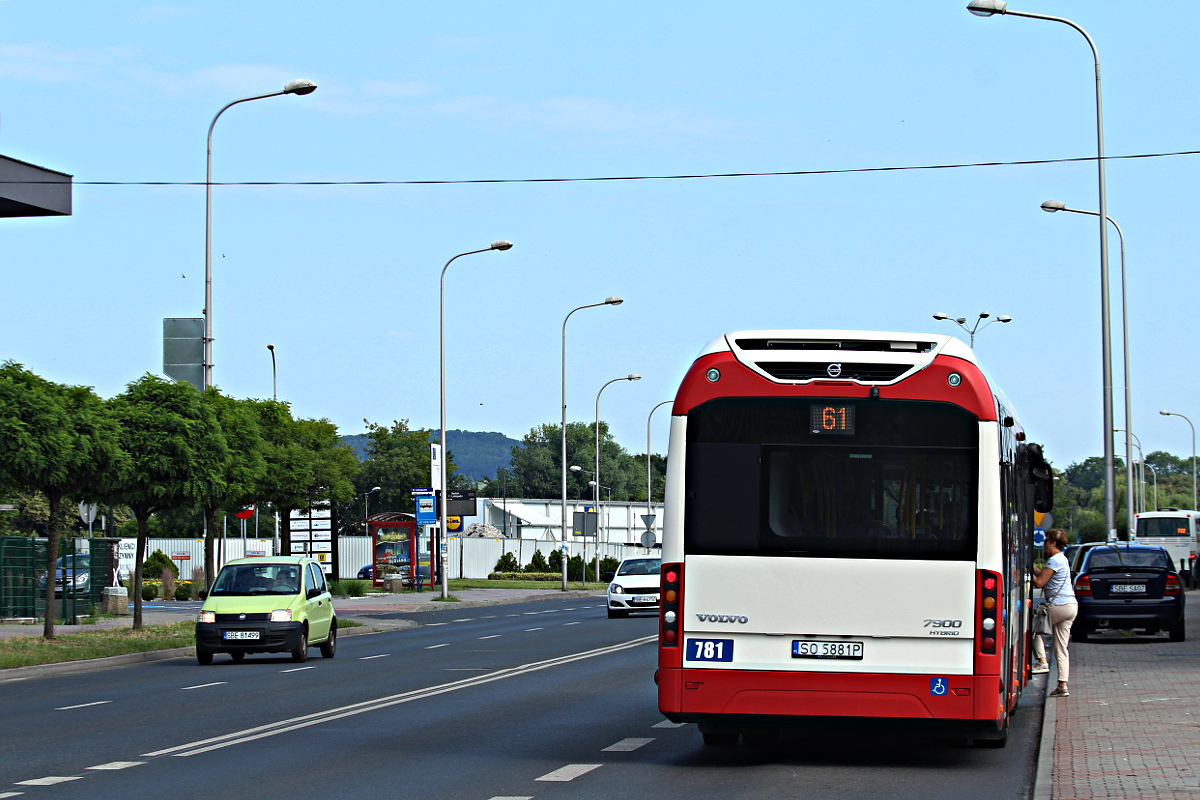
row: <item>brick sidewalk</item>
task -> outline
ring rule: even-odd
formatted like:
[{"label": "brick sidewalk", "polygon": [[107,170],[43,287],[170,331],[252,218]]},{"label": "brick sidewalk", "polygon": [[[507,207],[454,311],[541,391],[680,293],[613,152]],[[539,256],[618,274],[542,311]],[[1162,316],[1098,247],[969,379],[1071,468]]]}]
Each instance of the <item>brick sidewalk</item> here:
[{"label": "brick sidewalk", "polygon": [[1159,800],[1200,797],[1200,640],[1170,643],[1165,638],[1134,636],[1118,631],[1091,637],[1087,643],[1071,642],[1071,697],[1062,699],[1047,698],[1045,702],[1056,704],[1053,788],[1053,800],[1092,800],[1096,798],[1155,798]]}]

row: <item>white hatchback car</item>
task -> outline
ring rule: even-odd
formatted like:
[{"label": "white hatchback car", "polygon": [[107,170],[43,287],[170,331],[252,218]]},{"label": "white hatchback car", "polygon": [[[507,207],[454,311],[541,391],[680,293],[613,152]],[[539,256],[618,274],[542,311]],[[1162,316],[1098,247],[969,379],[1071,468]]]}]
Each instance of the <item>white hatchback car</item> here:
[{"label": "white hatchback car", "polygon": [[622,560],[607,589],[607,612],[609,618],[627,617],[632,611],[658,611],[660,599],[660,582],[661,558],[649,557],[639,557]]}]

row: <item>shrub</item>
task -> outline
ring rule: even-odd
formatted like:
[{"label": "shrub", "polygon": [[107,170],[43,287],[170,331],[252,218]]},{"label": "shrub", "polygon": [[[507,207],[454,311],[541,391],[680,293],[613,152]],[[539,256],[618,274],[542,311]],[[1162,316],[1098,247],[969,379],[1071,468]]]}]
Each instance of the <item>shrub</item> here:
[{"label": "shrub", "polygon": [[561,573],[548,572],[542,573],[532,573],[531,572],[493,572],[488,575],[488,580],[495,580],[500,581],[504,580],[519,581],[540,581],[549,582],[561,580]]},{"label": "shrub", "polygon": [[175,595],[175,573],[173,569],[163,568],[160,577],[162,584],[162,597],[165,599],[173,599]]},{"label": "shrub", "polygon": [[562,552],[556,547],[551,553],[547,561],[548,571],[561,573],[562,569]]},{"label": "shrub", "polygon": [[497,562],[494,568],[494,572],[518,572],[521,568],[514,554],[510,552],[505,552]]},{"label": "shrub", "polygon": [[171,569],[172,575],[177,576],[178,572],[177,566],[160,550],[156,549],[143,564],[143,576],[160,576],[164,569]]},{"label": "shrub", "polygon": [[184,601],[192,599],[192,585],[188,582],[181,582],[175,586],[174,595],[174,599],[178,601]]},{"label": "shrub", "polygon": [[529,563],[525,568],[525,571],[531,573],[542,573],[551,571],[550,567],[546,559],[543,555],[540,549],[536,549]]},{"label": "shrub", "polygon": [[155,600],[158,596],[160,586],[155,583],[143,583],[141,590],[142,597],[144,601]]},{"label": "shrub", "polygon": [[568,559],[567,567],[568,581],[578,581],[583,580],[584,570],[584,564],[582,556],[576,555]]},{"label": "shrub", "polygon": [[362,580],[348,580],[340,582],[345,596],[351,598],[364,597],[368,586],[370,582]]},{"label": "shrub", "polygon": [[600,562],[600,571],[601,575],[607,572],[615,573],[620,563],[619,559],[609,556],[604,556]]},{"label": "shrub", "polygon": [[205,570],[201,567],[195,567],[192,571],[192,575],[189,588],[190,592],[190,599],[194,600],[198,599],[199,591],[206,587]]}]

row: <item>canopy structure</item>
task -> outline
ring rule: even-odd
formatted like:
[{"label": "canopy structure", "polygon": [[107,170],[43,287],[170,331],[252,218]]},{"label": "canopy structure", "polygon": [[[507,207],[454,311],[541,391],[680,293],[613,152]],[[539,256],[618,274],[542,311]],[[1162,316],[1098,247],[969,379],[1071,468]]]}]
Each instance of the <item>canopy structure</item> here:
[{"label": "canopy structure", "polygon": [[[541,538],[555,538],[561,528],[561,521],[553,519],[519,502],[499,500],[492,500],[488,502],[494,510],[513,517],[519,530],[522,526],[543,529]],[[495,527],[504,529],[503,517],[501,523]]]},{"label": "canopy structure", "polygon": [[0,218],[72,215],[72,176],[67,174],[40,167],[0,155]]}]

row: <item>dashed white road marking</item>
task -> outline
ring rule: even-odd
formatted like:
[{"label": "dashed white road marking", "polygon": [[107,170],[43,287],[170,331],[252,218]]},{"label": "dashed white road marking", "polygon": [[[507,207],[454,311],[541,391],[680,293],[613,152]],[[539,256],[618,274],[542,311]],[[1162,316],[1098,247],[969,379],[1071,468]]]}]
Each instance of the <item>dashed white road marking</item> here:
[{"label": "dashed white road marking", "polygon": [[494,619],[498,617],[498,615],[488,615],[480,617],[480,619]]},{"label": "dashed white road marking", "polygon": [[469,618],[463,618],[461,619],[457,619],[451,621],[455,623],[474,621],[472,620],[474,619]]},{"label": "dashed white road marking", "polygon": [[653,741],[653,738],[626,738],[618,742],[603,749],[602,752],[630,752],[639,748]]},{"label": "dashed white road marking", "polygon": [[534,779],[538,781],[544,781],[563,782],[570,781],[595,769],[601,766],[601,764],[570,764]]},{"label": "dashed white road marking", "polygon": [[[533,800],[533,796],[493,796],[495,797],[489,798],[489,800]],[[1,798],[5,795],[0,795]]]},{"label": "dashed white road marking", "polygon": [[147,763],[143,761],[115,761],[86,768],[90,770],[119,770],[141,765]]},{"label": "dashed white road marking", "polygon": [[579,621],[574,621],[572,622],[564,623],[564,626],[576,625],[581,624]]},{"label": "dashed white road marking", "polygon": [[667,720],[663,720],[650,727],[654,728],[667,729],[672,729],[681,727],[686,723],[677,723]]},{"label": "dashed white road marking", "polygon": [[286,673],[290,673],[314,669],[316,668],[311,666],[302,667],[289,669],[280,671],[281,674]]},{"label": "dashed white road marking", "polygon": [[56,708],[53,710],[70,710],[112,703],[114,701],[108,700],[97,701],[86,703]]},{"label": "dashed white road marking", "polygon": [[423,627],[435,627],[447,625],[449,623],[441,622],[435,623],[428,623]]},{"label": "dashed white road marking", "polygon": [[[4,792],[0,794],[0,799],[4,798],[8,798],[20,796],[24,794],[23,792]],[[528,799],[532,800],[532,798]]]},{"label": "dashed white road marking", "polygon": [[528,632],[542,630],[545,628],[539,627],[533,627],[535,628],[525,629],[525,632]]},{"label": "dashed white road marking", "polygon": [[425,647],[424,649],[436,649],[448,646],[450,645],[447,643],[442,643],[444,644],[439,644]]},{"label": "dashed white road marking", "polygon": [[360,657],[359,660],[368,660],[390,656],[392,654],[379,654],[375,655],[363,657]]},{"label": "dashed white road marking", "polygon": [[17,785],[36,786],[49,786],[80,779],[83,776],[48,776],[48,777],[17,782]]},{"label": "dashed white road marking", "polygon": [[483,640],[496,638],[500,638],[501,635],[497,634],[495,635],[490,635],[482,637],[479,637],[478,640]]},{"label": "dashed white road marking", "polygon": [[203,684],[185,687],[181,687],[181,690],[189,690],[202,688],[206,688],[214,686],[224,685],[228,682],[222,681],[214,682]]}]

